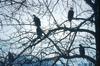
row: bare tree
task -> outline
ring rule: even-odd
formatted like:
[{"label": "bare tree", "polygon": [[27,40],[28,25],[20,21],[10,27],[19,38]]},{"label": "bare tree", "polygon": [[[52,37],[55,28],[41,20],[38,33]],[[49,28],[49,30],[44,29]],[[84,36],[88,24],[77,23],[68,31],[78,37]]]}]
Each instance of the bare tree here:
[{"label": "bare tree", "polygon": [[[79,0],[81,1],[75,0],[33,0],[1,0],[0,3],[0,26],[2,27],[0,30],[0,34],[2,34],[2,36],[0,38],[0,47],[1,45],[4,52],[0,51],[2,54],[6,55],[6,52],[11,51],[15,53],[16,55],[15,59],[14,57],[14,61],[15,61],[20,57],[24,55],[32,55],[33,57],[38,59],[37,62],[41,62],[40,66],[44,62],[53,60],[52,66],[57,64],[59,62],[63,65],[71,64],[75,65],[77,61],[79,61],[81,58],[81,61],[85,61],[85,59],[86,59],[95,64],[96,60],[96,46],[98,46],[98,44],[96,44],[96,39],[98,34],[96,35],[97,31],[96,33],[97,30],[95,30],[96,22],[95,4],[96,4],[95,0]],[[37,17],[39,17],[41,21],[41,28],[43,35],[41,35],[41,39],[39,39],[35,36],[37,36],[36,27],[34,24],[33,20],[33,14],[37,15]],[[68,12],[70,9],[70,7],[74,8],[73,11],[74,11],[74,15],[72,20],[71,21],[71,29],[70,27],[70,23],[67,16],[68,16]],[[84,56],[80,55],[79,50],[79,44],[83,45],[85,50],[85,54]],[[7,47],[8,51],[3,48],[6,47]],[[66,60],[66,62],[65,62],[62,60]],[[2,57],[3,55],[0,54]]]}]

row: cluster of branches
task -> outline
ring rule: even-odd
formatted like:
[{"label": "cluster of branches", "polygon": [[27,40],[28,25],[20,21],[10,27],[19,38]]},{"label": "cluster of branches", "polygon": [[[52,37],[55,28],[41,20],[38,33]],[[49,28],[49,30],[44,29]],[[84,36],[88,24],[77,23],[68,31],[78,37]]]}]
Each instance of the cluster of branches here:
[{"label": "cluster of branches", "polygon": [[[14,57],[14,62],[23,55],[24,55],[28,54],[33,56],[32,60],[35,58],[39,59],[38,60],[38,62],[48,61],[53,60],[54,62],[52,65],[52,66],[56,64],[59,60],[63,64],[64,62],[60,60],[62,59],[60,58],[67,59],[67,64],[69,61],[69,59],[79,58],[84,58],[90,61],[95,64],[95,58],[91,56],[93,55],[88,53],[94,53],[95,52],[95,48],[91,46],[92,44],[95,45],[95,41],[93,43],[93,40],[95,40],[95,35],[95,31],[90,29],[87,29],[83,26],[90,26],[91,24],[93,28],[95,22],[94,20],[95,14],[93,10],[95,9],[94,4],[96,3],[92,0],[85,0],[81,2],[85,2],[84,1],[91,7],[92,7],[91,14],[89,17],[85,18],[81,18],[76,17],[79,16],[85,12],[83,10],[82,13],[79,14],[74,17],[72,22],[77,21],[80,23],[76,26],[71,28],[67,27],[66,22],[68,25],[68,22],[67,17],[65,21],[63,19],[59,25],[58,20],[56,20],[55,14],[53,14],[55,10],[58,6],[62,4],[60,3],[61,1],[64,9],[65,7],[65,2],[66,2],[68,6],[68,4],[73,3],[77,6],[81,5],[79,4],[78,4],[77,0],[72,0],[72,2],[70,2],[67,0],[67,2],[63,0],[62,1],[58,0],[54,1],[54,4],[52,0],[48,1],[50,0],[43,1],[39,0],[38,1],[32,0],[33,1],[23,0],[19,1],[15,0],[0,0],[0,10],[1,11],[0,16],[0,22],[2,27],[8,26],[12,26],[18,31],[13,33],[15,35],[12,35],[8,38],[10,39],[4,40],[0,39],[1,42],[5,42],[9,43],[7,45],[12,47],[15,46],[18,48],[13,48],[21,51]],[[55,27],[51,27],[48,29],[45,28],[47,27],[42,26],[46,29],[42,29],[43,31],[43,35],[41,38],[41,39],[36,38],[36,32],[34,32],[32,28],[33,28],[34,24],[31,20],[33,20],[29,18],[33,16],[32,15],[33,11],[34,13],[38,13],[38,15],[42,15],[42,17],[48,16],[46,15],[49,14],[49,19],[51,19],[50,21],[54,21],[53,26]],[[89,49],[85,51],[89,54],[87,54],[83,56],[80,55],[79,52],[77,54],[78,45],[81,44],[85,45],[85,49]],[[29,25],[30,27],[30,29],[29,30],[25,29],[25,25]],[[85,37],[80,34],[78,33],[82,33],[85,34]],[[26,14],[26,18],[23,17],[23,14]],[[5,10],[4,13],[1,9],[3,9]],[[7,9],[10,7],[12,7],[12,9]],[[29,20],[25,21],[27,17]],[[80,40],[76,38],[80,38],[81,36],[81,39]],[[87,40],[87,42],[83,41],[86,40]],[[88,50],[92,50],[89,52],[88,51]],[[41,9],[45,9],[44,11]],[[1,50],[5,52],[7,52],[3,50]],[[51,6],[52,4],[53,6],[53,7]],[[25,23],[29,22],[28,23],[28,24]],[[51,24],[48,25],[51,26]],[[17,28],[20,27],[20,29]],[[41,46],[41,47],[38,46],[42,45]],[[93,49],[94,52],[92,52]],[[94,54],[93,54],[94,56],[96,55]],[[83,6],[79,7],[80,8]],[[59,35],[60,37],[57,36]],[[10,49],[12,50],[11,47]],[[48,57],[51,56],[53,57]],[[87,10],[86,12],[88,12]],[[47,21],[49,22],[49,20]],[[88,37],[89,35],[89,39]],[[1,53],[3,54],[3,52]],[[23,18],[20,18],[21,17]],[[5,56],[4,57],[5,59]]]}]

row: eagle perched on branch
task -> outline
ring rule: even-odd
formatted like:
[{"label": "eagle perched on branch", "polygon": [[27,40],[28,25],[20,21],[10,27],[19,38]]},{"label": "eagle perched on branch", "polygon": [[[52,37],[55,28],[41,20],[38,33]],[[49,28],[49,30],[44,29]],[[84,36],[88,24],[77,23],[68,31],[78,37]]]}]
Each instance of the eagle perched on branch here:
[{"label": "eagle perched on branch", "polygon": [[70,29],[72,27],[72,23],[71,22],[73,18],[74,14],[73,8],[71,7],[68,13],[68,19],[70,22]]},{"label": "eagle perched on branch", "polygon": [[74,14],[73,8],[71,7],[68,13],[68,20],[71,22],[73,18]]},{"label": "eagle perched on branch", "polygon": [[85,49],[84,48],[80,43],[79,47],[80,45],[79,49],[80,55],[83,56],[85,55]]}]

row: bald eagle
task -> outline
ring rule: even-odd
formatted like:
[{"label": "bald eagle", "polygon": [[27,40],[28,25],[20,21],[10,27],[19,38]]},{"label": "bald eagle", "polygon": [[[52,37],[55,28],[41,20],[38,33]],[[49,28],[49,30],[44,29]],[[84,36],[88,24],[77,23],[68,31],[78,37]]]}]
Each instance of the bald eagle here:
[{"label": "bald eagle", "polygon": [[80,55],[83,56],[85,55],[85,49],[84,48],[80,43],[79,47],[80,45],[79,49]]},{"label": "bald eagle", "polygon": [[71,7],[68,13],[68,20],[71,22],[73,18],[74,12],[72,7]]},{"label": "bald eagle", "polygon": [[73,18],[74,12],[72,7],[71,7],[68,13],[68,19],[70,22],[70,29],[72,27],[72,23],[71,22]]}]

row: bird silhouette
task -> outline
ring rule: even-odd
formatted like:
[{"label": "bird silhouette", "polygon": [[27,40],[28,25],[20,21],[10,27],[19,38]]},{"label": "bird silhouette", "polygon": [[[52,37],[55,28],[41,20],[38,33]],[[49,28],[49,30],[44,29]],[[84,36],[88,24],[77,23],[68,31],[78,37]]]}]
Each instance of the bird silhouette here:
[{"label": "bird silhouette", "polygon": [[71,22],[73,18],[74,14],[73,8],[71,7],[68,13],[68,20]]},{"label": "bird silhouette", "polygon": [[68,13],[68,19],[70,22],[70,29],[72,25],[71,22],[73,18],[74,14],[73,8],[71,7]]},{"label": "bird silhouette", "polygon": [[79,49],[80,55],[83,56],[85,55],[85,51],[84,47],[80,44],[78,45],[80,46]]}]

